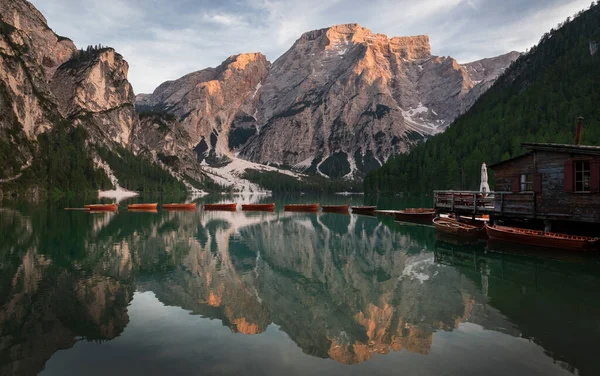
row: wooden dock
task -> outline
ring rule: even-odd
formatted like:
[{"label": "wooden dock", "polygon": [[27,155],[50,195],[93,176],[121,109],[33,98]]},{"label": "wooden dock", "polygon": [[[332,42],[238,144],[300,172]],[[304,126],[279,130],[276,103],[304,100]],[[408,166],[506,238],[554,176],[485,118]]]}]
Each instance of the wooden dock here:
[{"label": "wooden dock", "polygon": [[536,192],[515,194],[511,192],[486,192],[488,193],[473,191],[434,191],[434,199],[433,206],[437,213],[453,213],[465,216],[476,216],[487,215],[499,217],[512,217],[536,219],[544,219],[545,215],[536,211]]}]

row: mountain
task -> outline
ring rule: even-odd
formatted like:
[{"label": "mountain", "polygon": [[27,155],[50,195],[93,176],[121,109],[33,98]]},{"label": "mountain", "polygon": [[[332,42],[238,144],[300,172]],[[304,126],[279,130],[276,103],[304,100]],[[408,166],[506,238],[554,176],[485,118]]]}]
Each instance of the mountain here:
[{"label": "mountain", "polygon": [[62,116],[73,120],[75,126],[82,126],[86,128],[93,140],[100,143],[113,142],[125,147],[129,145],[138,126],[138,117],[134,107],[135,99],[132,86],[127,79],[128,69],[128,63],[113,48],[102,48],[97,51],[79,52],[70,60],[57,69],[50,84],[51,89],[59,101],[59,110]]},{"label": "mountain", "polygon": [[78,192],[121,187],[138,191],[221,189],[225,186],[235,190],[259,191],[267,180],[271,187],[296,187],[309,184],[311,188],[334,190],[347,183],[327,178],[360,178],[393,155],[406,151],[420,141],[443,130],[455,117],[468,108],[518,54],[513,53],[464,65],[449,57],[433,57],[427,36],[387,38],[353,23],[304,33],[292,48],[272,64],[259,52],[231,56],[216,68],[208,68],[162,84],[151,94],[135,95],[128,78],[128,62],[112,48],[99,45],[78,50],[71,40],[54,33],[41,13],[25,0],[0,0],[0,193]]},{"label": "mountain", "polygon": [[416,143],[444,129],[460,112],[462,108],[468,108],[474,99],[469,93],[476,86],[465,68],[449,57],[432,57],[428,36],[392,38],[372,32],[354,23],[305,33],[294,46],[274,63],[259,93],[257,121],[260,131],[241,152],[241,156],[257,162],[279,164],[336,177],[364,173],[381,164],[391,156],[406,151]]},{"label": "mountain", "polygon": [[189,74],[177,80],[163,83],[156,89],[152,95],[137,95],[137,106],[142,109],[147,108],[175,115],[183,127],[189,134],[201,160],[206,156],[227,156],[230,148],[228,143],[236,141],[229,139],[230,134],[235,137],[236,132],[231,132],[230,127],[234,124],[241,121],[254,106],[253,101],[257,90],[266,76],[270,65],[265,56],[259,53],[249,53],[231,56],[217,68],[209,68]]},{"label": "mountain", "polygon": [[[127,79],[128,64],[114,49],[100,46],[78,50],[70,39],[56,35],[49,27],[43,15],[28,2],[23,0],[0,0],[0,166],[0,193],[22,193],[29,189],[33,192],[58,192],[106,189],[114,185],[108,178],[114,173],[123,176],[125,171],[137,171],[138,176],[130,174],[126,188],[160,190],[167,186],[183,190],[184,186],[161,167],[159,161],[143,160],[133,154],[133,147],[139,126],[139,118],[134,106],[135,97],[131,86]],[[100,155],[99,150],[113,162],[107,165]],[[141,177],[141,171],[150,176]]]},{"label": "mountain", "polygon": [[59,117],[57,101],[48,84],[58,66],[68,60],[76,50],[72,41],[58,36],[49,28],[43,15],[26,1],[10,1],[2,0],[0,4],[0,84],[0,163],[2,167],[0,179],[10,178],[31,165],[35,148],[30,142],[40,134],[53,127],[53,119]]},{"label": "mountain", "polygon": [[231,57],[217,68],[209,68],[160,85],[152,94],[139,94],[136,99],[137,108],[162,111],[175,115],[191,136],[201,160],[221,162],[236,156],[258,163],[279,166],[330,177],[359,176],[380,165],[391,156],[407,150],[430,135],[443,131],[459,114],[469,108],[476,99],[519,54],[514,52],[499,57],[462,65],[452,58],[432,56],[428,36],[388,38],[355,24],[346,24],[308,32],[302,35],[291,48],[271,65],[261,54],[244,54]]},{"label": "mountain", "polygon": [[590,8],[545,34],[537,45],[515,62],[475,104],[471,109],[461,116],[443,133],[414,148],[409,154],[399,156],[390,160],[380,169],[374,171],[365,178],[365,192],[370,193],[427,192],[436,189],[475,189],[479,187],[481,162],[494,163],[516,156],[524,152],[521,142],[539,142],[574,143],[576,117],[580,115],[586,118],[582,138],[582,144],[600,145],[600,108],[595,104],[600,103],[600,57],[592,48],[594,41],[600,40],[600,5],[594,3]]}]

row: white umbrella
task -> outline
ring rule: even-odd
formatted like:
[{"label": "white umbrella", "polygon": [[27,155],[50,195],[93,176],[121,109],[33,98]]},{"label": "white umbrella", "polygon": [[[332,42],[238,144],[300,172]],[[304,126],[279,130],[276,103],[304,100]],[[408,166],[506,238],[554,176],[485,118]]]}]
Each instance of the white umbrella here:
[{"label": "white umbrella", "polygon": [[480,192],[484,192],[485,193],[490,192],[490,188],[488,182],[488,176],[486,163],[485,162],[482,164],[481,171],[481,177]]}]

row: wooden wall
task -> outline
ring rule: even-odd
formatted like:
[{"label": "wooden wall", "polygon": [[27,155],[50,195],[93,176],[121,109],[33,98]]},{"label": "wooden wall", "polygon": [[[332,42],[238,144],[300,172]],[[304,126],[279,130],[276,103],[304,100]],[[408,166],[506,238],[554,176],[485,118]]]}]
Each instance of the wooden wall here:
[{"label": "wooden wall", "polygon": [[535,174],[534,163],[534,154],[527,154],[504,163],[494,169],[495,177],[495,185],[493,190],[499,192],[512,192],[513,183],[515,178],[518,180],[520,178],[520,174],[527,173]]},{"label": "wooden wall", "polygon": [[[537,174],[536,179],[539,179],[539,192],[531,193],[515,193],[504,196],[503,210],[506,216],[522,216],[530,218],[600,223],[600,192],[586,193],[565,192],[564,176],[565,162],[571,159],[587,159],[592,160],[593,156],[575,155],[566,153],[543,151],[536,151],[493,168],[495,173],[496,181],[494,190],[498,192],[514,192],[514,180],[520,178],[520,174],[526,173]],[[496,212],[500,207],[499,197],[496,197]]]}]

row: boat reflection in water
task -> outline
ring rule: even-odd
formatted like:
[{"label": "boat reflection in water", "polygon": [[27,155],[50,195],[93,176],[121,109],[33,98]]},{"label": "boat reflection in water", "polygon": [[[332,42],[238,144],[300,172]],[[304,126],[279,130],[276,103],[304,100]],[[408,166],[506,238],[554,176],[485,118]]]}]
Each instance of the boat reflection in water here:
[{"label": "boat reflection in water", "polygon": [[161,371],[177,374],[196,373],[200,368],[207,374],[387,374],[402,369],[428,374],[470,372],[500,374],[599,374],[595,352],[600,344],[599,308],[600,274],[596,262],[569,263],[485,251],[485,243],[467,245],[436,240],[434,227],[397,225],[393,219],[331,213],[241,212],[160,212],[156,215],[141,215],[125,211],[94,216],[48,208],[28,211],[0,210],[1,298],[0,375],[22,374],[107,373],[116,370],[131,374]]}]

